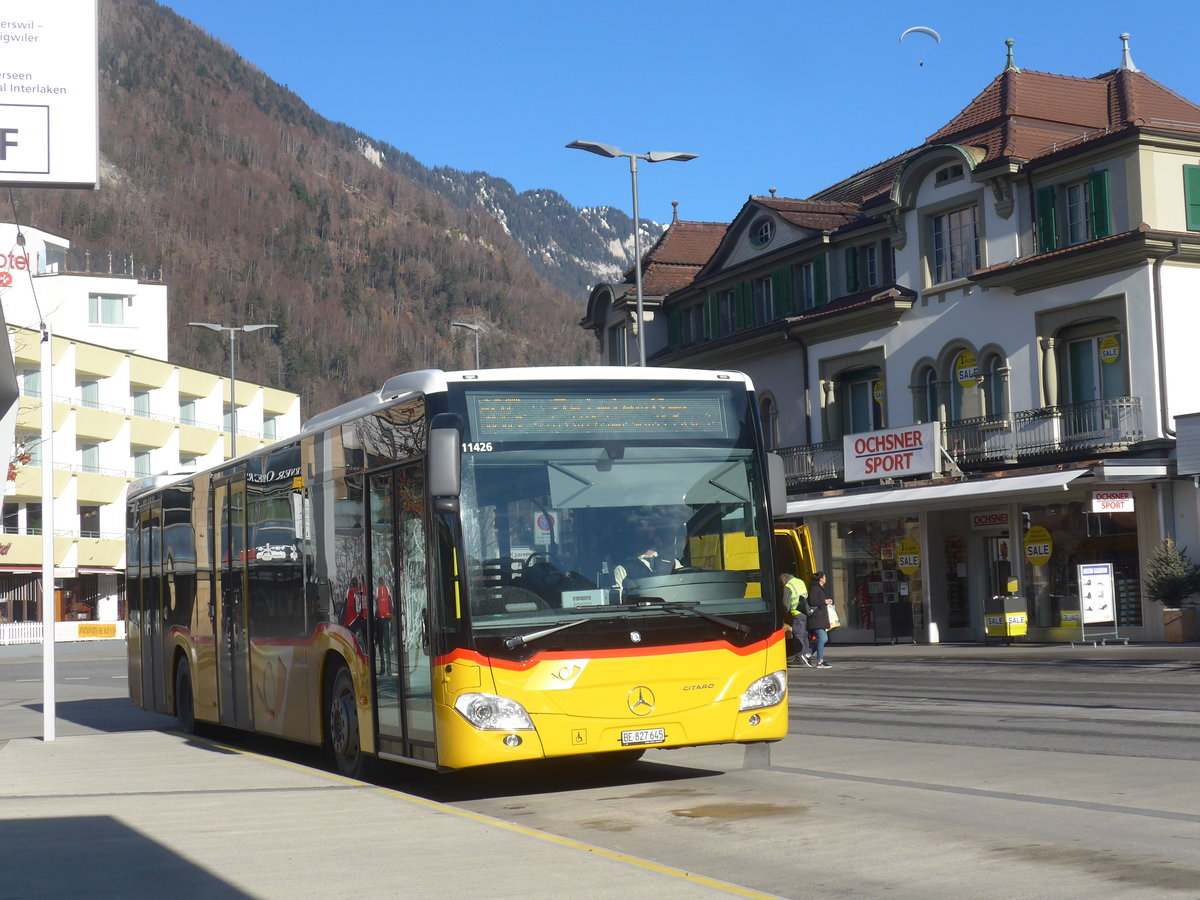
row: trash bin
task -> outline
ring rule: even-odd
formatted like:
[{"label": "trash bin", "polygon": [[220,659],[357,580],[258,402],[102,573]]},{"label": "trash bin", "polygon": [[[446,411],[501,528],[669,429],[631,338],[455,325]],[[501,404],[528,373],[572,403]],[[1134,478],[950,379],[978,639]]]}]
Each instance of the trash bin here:
[{"label": "trash bin", "polygon": [[994,596],[985,603],[985,624],[987,637],[1003,639],[1005,643],[1010,643],[1013,637],[1022,637],[1027,635],[1028,627],[1028,617],[1024,599],[1018,595],[1006,594]]},{"label": "trash bin", "polygon": [[874,622],[875,642],[888,641],[893,644],[900,640],[906,640],[915,642],[912,604],[908,602],[877,602],[872,604],[872,611]]}]

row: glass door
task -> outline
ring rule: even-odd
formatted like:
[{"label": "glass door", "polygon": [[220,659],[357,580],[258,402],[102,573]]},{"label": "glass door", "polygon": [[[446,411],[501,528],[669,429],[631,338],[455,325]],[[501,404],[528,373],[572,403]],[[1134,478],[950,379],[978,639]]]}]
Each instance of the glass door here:
[{"label": "glass door", "polygon": [[220,722],[224,725],[249,729],[252,725],[250,690],[250,666],[247,627],[246,490],[244,481],[240,479],[219,484],[215,489],[214,497],[217,576],[218,580],[216,620],[219,633],[217,641]]},{"label": "glass door", "polygon": [[373,631],[372,662],[376,686],[376,714],[382,748],[406,757],[434,761],[434,734],[429,639],[428,561],[427,556],[424,478],[422,465],[414,464],[370,477],[370,540]]}]

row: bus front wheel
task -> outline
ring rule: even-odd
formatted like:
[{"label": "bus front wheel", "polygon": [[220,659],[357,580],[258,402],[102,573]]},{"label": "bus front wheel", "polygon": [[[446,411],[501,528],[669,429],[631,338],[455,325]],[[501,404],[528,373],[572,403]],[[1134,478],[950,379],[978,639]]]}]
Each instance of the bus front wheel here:
[{"label": "bus front wheel", "polygon": [[327,732],[329,745],[337,771],[342,775],[351,778],[357,778],[362,774],[363,760],[359,737],[357,707],[352,677],[345,665],[339,665],[333,677],[327,703]]}]

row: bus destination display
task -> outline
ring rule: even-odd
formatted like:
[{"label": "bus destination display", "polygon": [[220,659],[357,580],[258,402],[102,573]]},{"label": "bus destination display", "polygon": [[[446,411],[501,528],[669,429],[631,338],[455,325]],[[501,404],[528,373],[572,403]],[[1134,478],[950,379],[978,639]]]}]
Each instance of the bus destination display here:
[{"label": "bus destination display", "polygon": [[467,398],[472,439],[486,441],[522,441],[583,435],[611,439],[683,436],[696,437],[723,437],[729,434],[727,398],[719,393],[691,393],[669,396],[658,394],[629,394],[617,396],[577,395],[573,396],[526,392],[511,392],[501,394],[470,393]]}]

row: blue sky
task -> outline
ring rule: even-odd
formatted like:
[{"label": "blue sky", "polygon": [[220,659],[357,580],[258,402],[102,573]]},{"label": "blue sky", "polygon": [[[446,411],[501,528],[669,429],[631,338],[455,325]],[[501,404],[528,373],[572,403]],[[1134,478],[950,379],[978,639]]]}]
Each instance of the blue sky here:
[{"label": "blue sky", "polygon": [[[754,3],[540,0],[434,3],[405,0],[351,0],[341,4],[296,0],[160,0],[293,90],[318,112],[410,153],[426,165],[485,171],[522,189],[554,188],[576,206],[612,205],[632,212],[628,163],[563,148],[571,139],[595,140],[638,153],[654,150],[697,152],[695,161],[638,165],[641,217],[666,222],[676,199],[683,219],[729,222],[752,193],[802,197],[919,143],[963,108],[1004,67],[1006,37],[1015,39],[1015,61],[1024,68],[1086,78],[1117,67],[1121,58],[1120,32],[1130,32],[1132,59],[1142,71],[1194,102],[1200,102],[1200,71],[1194,63],[1195,12],[1189,6],[1109,0],[1014,0],[999,4],[865,0],[843,4],[769,0]],[[938,30],[941,44],[919,33],[900,41],[903,30],[918,24]]]}]

